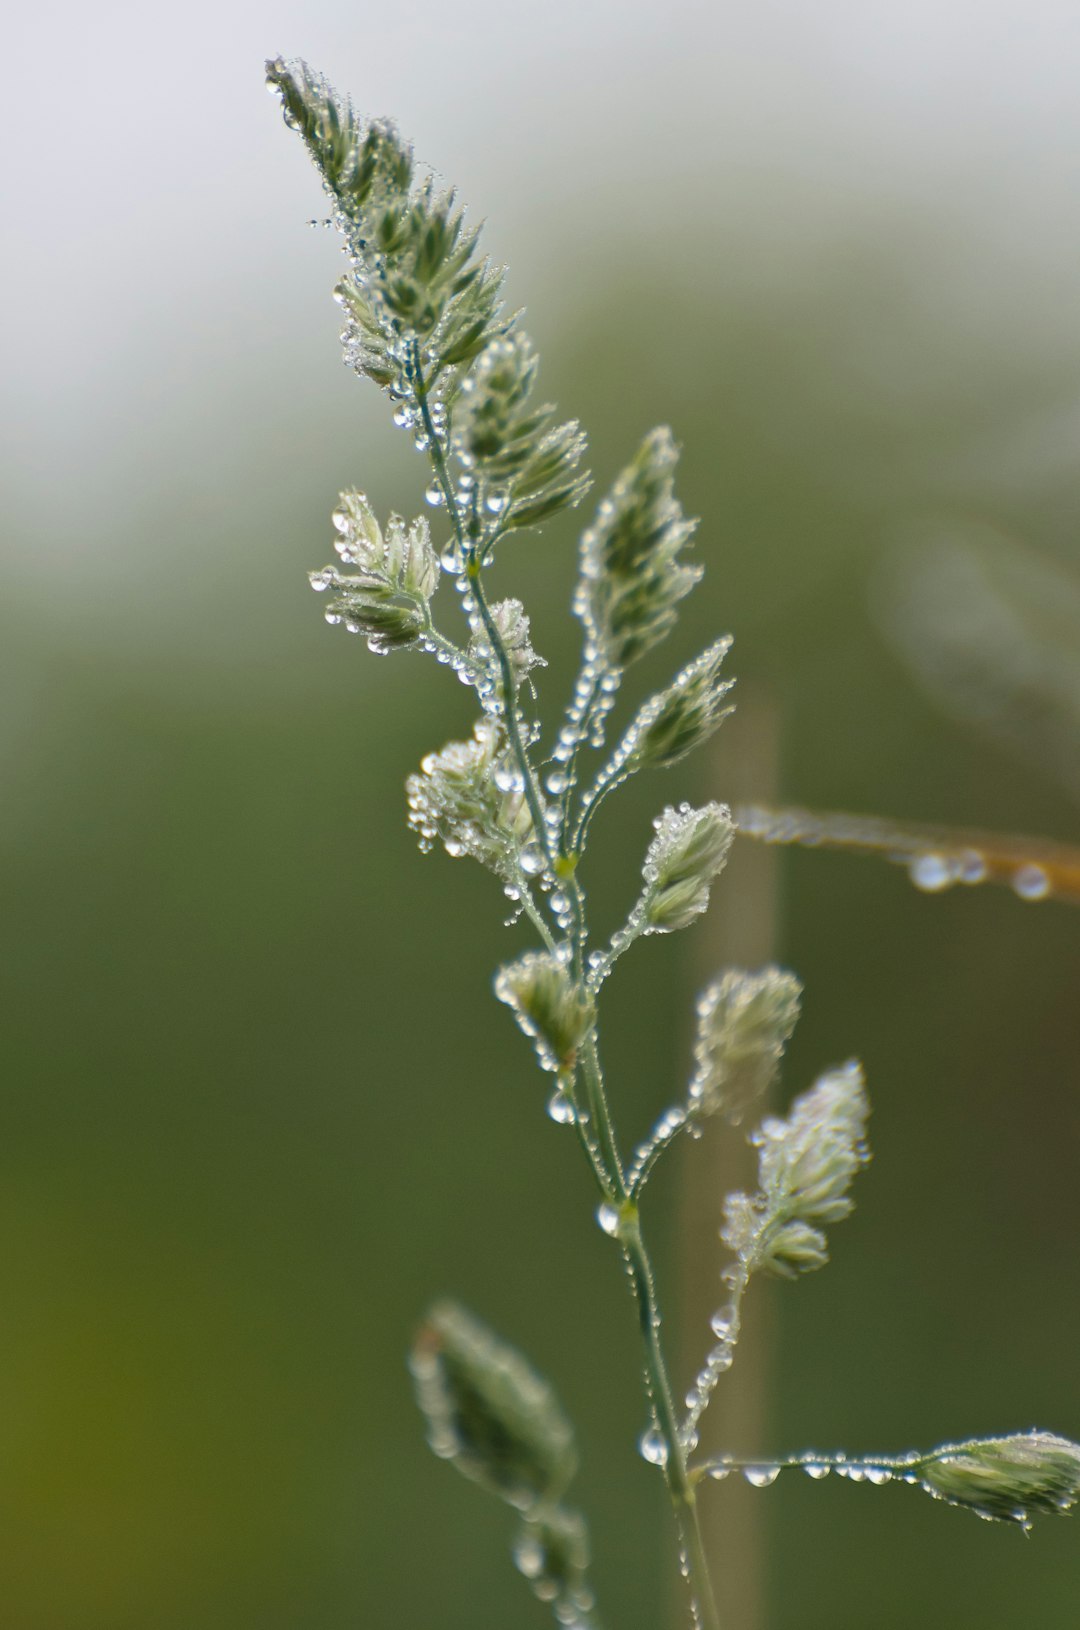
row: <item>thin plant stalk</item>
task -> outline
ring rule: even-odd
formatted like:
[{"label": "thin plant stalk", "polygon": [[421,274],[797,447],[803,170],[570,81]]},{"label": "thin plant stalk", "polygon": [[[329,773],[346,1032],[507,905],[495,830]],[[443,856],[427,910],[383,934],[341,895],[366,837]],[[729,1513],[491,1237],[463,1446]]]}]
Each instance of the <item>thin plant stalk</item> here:
[{"label": "thin plant stalk", "polygon": [[[717,1302],[717,1273],[712,1247],[722,1220],[722,1197],[745,1181],[748,1150],[738,1140],[719,1138],[683,1145],[679,1185],[678,1268],[678,1351],[681,1372],[689,1373],[698,1359],[702,1336]],[[725,873],[725,912],[709,913],[697,937],[688,944],[686,983],[699,989],[718,966],[761,967],[775,957],[777,929],[777,868],[775,852],[767,847],[737,845]],[[725,1547],[729,1562],[718,1588],[724,1618],[741,1630],[764,1630],[764,1505],[733,1482],[716,1487],[702,1508],[701,1523],[708,1553]],[[725,792],[734,799],[772,801],[776,795],[778,740],[776,709],[761,692],[744,693],[730,723],[706,750],[705,775],[709,791]],[[760,1297],[739,1341],[738,1360],[703,1420],[703,1449],[733,1441],[754,1445],[763,1439],[770,1381],[771,1303]],[[673,1610],[673,1624],[683,1624],[681,1600]]]}]

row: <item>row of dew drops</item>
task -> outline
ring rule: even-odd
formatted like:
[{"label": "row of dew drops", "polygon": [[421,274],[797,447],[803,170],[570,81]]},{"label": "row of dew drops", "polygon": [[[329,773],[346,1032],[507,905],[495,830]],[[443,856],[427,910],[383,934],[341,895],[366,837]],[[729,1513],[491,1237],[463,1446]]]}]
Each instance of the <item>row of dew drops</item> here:
[{"label": "row of dew drops", "polygon": [[[921,892],[936,893],[958,884],[973,885],[986,881],[991,873],[985,857],[974,850],[967,850],[955,855],[930,851],[903,858],[911,881]],[[1029,862],[1017,866],[1009,881],[1013,892],[1024,901],[1037,901],[1047,898],[1052,890],[1051,880],[1046,870],[1037,863]]]},{"label": "row of dew drops", "polygon": [[[833,1474],[854,1483],[882,1486],[895,1482],[918,1487],[935,1499],[950,1503],[947,1497],[919,1471],[926,1458],[916,1453],[887,1462],[849,1457],[843,1453],[823,1454],[818,1451],[807,1451],[793,1459],[776,1461],[765,1460],[749,1462],[722,1455],[703,1467],[710,1480],[720,1482],[737,1473],[753,1488],[767,1488],[774,1484],[783,1470],[800,1470],[815,1482]],[[662,1433],[654,1426],[644,1433],[639,1443],[640,1453],[647,1462],[662,1467],[667,1463],[668,1447]],[[1012,1519],[1026,1529],[1031,1526],[1028,1513],[1018,1506]],[[1000,1513],[973,1507],[975,1514],[987,1521],[1000,1520]]]},{"label": "row of dew drops", "polygon": [[833,846],[881,852],[891,861],[905,868],[913,885],[924,893],[938,893],[958,885],[971,886],[994,880],[1007,883],[1021,900],[1035,902],[1049,898],[1054,891],[1053,870],[1039,861],[979,847],[974,841],[966,845],[958,833],[951,842],[897,828],[875,818],[817,815],[809,811],[750,808],[736,812],[739,827],[767,843],[798,844],[804,847]]}]

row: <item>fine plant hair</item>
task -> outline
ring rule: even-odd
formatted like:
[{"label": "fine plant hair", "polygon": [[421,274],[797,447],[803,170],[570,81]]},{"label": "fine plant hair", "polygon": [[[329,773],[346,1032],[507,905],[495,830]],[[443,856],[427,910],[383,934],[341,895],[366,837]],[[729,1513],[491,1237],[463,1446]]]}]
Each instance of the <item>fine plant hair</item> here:
[{"label": "fine plant hair", "polygon": [[[1080,1495],[1080,1445],[1036,1430],[869,1457],[807,1452],[762,1464],[696,1454],[701,1419],[736,1354],[746,1294],[755,1278],[794,1279],[826,1265],[830,1231],[853,1211],[852,1186],[868,1160],[868,1093],[857,1061],[827,1070],[781,1114],[768,1114],[749,1135],[758,1155],[757,1188],[725,1199],[723,1287],[698,1374],[682,1402],[673,1388],[644,1220],[647,1183],[656,1165],[683,1136],[719,1135],[760,1113],[799,1015],[800,982],[782,968],[721,969],[697,999],[692,1078],[642,1146],[627,1152],[618,1141],[600,1055],[604,983],[637,939],[680,931],[704,914],[736,831],[726,804],[668,806],[657,815],[626,921],[605,945],[592,942],[583,876],[593,816],[632,776],[674,765],[710,738],[733,708],[725,634],[636,707],[623,733],[609,740],[610,713],[637,661],[663,643],[703,572],[690,553],[695,526],[675,497],[676,442],[667,428],[651,430],[593,509],[582,533],[572,608],[584,631],[581,668],[560,725],[546,738],[537,709],[529,615],[519,599],[490,600],[484,570],[502,547],[525,547],[536,528],[586,500],[585,434],[536,395],[538,357],[516,314],[503,305],[504,270],[486,259],[454,193],[415,175],[412,150],[388,120],[364,120],[302,61],[268,63],[268,83],[317,167],[348,261],[337,288],[346,363],[381,389],[426,466],[428,518],[377,517],[363,491],[343,492],[332,515],[336,561],[310,573],[328,622],[363,638],[372,652],[421,651],[475,690],[478,714],[471,737],[428,753],[408,782],[408,819],[422,847],[478,860],[535,934],[535,947],[498,969],[493,986],[551,1081],[547,1114],[572,1131],[596,1188],[596,1219],[626,1270],[636,1307],[649,1421],[639,1452],[667,1483],[691,1623],[719,1630],[716,1605],[697,1511],[706,1483],[738,1471],[763,1488],[788,1467],[877,1485],[899,1479],[984,1517],[1028,1528],[1039,1514],[1068,1512]],[[597,1630],[585,1519],[568,1500],[577,1460],[573,1430],[549,1382],[470,1310],[442,1301],[423,1318],[410,1363],[432,1450],[514,1510],[516,1566],[567,1630]]]}]

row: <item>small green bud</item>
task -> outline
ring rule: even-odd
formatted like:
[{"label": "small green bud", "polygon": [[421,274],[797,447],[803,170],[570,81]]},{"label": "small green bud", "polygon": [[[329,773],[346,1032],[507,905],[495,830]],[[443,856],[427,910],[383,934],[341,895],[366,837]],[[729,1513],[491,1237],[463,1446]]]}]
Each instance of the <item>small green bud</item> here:
[{"label": "small green bud", "polygon": [[453,859],[468,854],[511,883],[518,877],[517,856],[522,843],[533,826],[523,791],[501,792],[496,780],[496,766],[507,750],[506,739],[496,721],[486,717],[477,722],[471,741],[450,743],[439,752],[426,755],[418,771],[407,779],[409,824],[417,834],[421,849],[427,853],[438,838]]},{"label": "small green bud", "polygon": [[359,569],[345,576],[332,566],[310,574],[311,586],[318,591],[335,590],[327,602],[327,618],[367,637],[369,648],[380,654],[418,644],[427,623],[425,608],[438,583],[440,566],[431,544],[427,522],[422,516],[407,526],[399,516],[391,515],[385,536],[365,495],[358,492],[342,493],[332,517],[337,535],[335,546],[343,562]]},{"label": "small green bud", "polygon": [[594,1003],[574,981],[568,968],[548,952],[531,952],[499,970],[495,980],[495,992],[498,998],[511,1007],[522,1031],[533,1040],[542,1068],[555,1072],[572,1067],[579,1047],[593,1024],[595,1013]]},{"label": "small green bud", "polygon": [[812,1089],[797,1098],[786,1120],[768,1119],[755,1136],[758,1147],[762,1191],[775,1196],[788,1214],[813,1223],[831,1224],[848,1216],[854,1207],[848,1191],[855,1174],[870,1157],[864,1138],[869,1109],[861,1067],[854,1061],[821,1077]]},{"label": "small green bud", "polygon": [[589,480],[576,469],[585,450],[586,440],[576,420],[552,426],[553,405],[533,406],[529,401],[538,369],[538,358],[527,335],[518,330],[492,338],[479,355],[465,384],[454,424],[453,449],[476,485],[478,507],[499,516],[499,531],[509,531],[539,524],[560,510],[581,500]]},{"label": "small green bud", "polygon": [[327,613],[343,622],[349,631],[364,634],[370,651],[381,655],[397,649],[405,649],[416,645],[423,630],[423,620],[416,608],[396,603],[393,599],[371,594],[359,587],[353,589],[350,578],[340,577],[336,580],[339,591],[327,601]]},{"label": "small green bud", "polygon": [[759,1192],[753,1197],[735,1193],[725,1199],[725,1224],[721,1237],[736,1252],[745,1273],[761,1270],[788,1277],[820,1267],[827,1261],[827,1242],[819,1226],[844,1219],[854,1207],[848,1191],[855,1175],[870,1156],[864,1137],[869,1108],[861,1069],[854,1061],[821,1077],[813,1088],[796,1099],[787,1118],[769,1117],[750,1139],[759,1149]]},{"label": "small green bud", "polygon": [[371,570],[382,571],[385,566],[385,546],[380,525],[366,494],[355,490],[340,493],[338,504],[332,515],[333,526],[339,535],[335,547],[345,563],[361,565]]},{"label": "small green bud", "polygon": [[519,1352],[459,1305],[445,1301],[432,1309],[419,1331],[409,1359],[419,1405],[427,1420],[430,1445],[436,1454],[522,1512],[556,1502],[574,1475],[577,1460],[572,1428],[552,1390]]},{"label": "small green bud", "polygon": [[769,1234],[758,1265],[762,1270],[777,1277],[793,1278],[804,1272],[812,1271],[825,1265],[828,1261],[827,1240],[821,1231],[802,1221],[794,1220],[780,1226]]},{"label": "small green bud", "polygon": [[[512,598],[497,602],[490,607],[491,615],[510,662],[515,681],[519,685],[535,667],[546,666],[545,660],[536,653],[530,642],[530,621],[519,600]],[[502,680],[492,659],[492,651],[485,632],[482,628],[471,639],[468,649],[468,657],[474,668],[491,670],[497,681]]]},{"label": "small green bud", "polygon": [[267,87],[281,99],[284,122],[300,134],[333,197],[348,219],[359,222],[372,213],[384,217],[403,205],[411,182],[412,150],[402,142],[391,122],[382,120],[363,126],[348,101],[341,102],[325,79],[300,60],[286,61],[280,58],[266,62]]},{"label": "small green bud", "polygon": [[679,454],[670,430],[663,426],[649,433],[631,464],[622,471],[581,540],[581,574],[573,606],[608,668],[620,670],[658,644],[674,627],[677,604],[701,578],[703,568],[684,564],[677,558],[695,530],[696,522],[686,519],[673,493],[673,478]]},{"label": "small green bud", "polygon": [[493,341],[485,348],[470,379],[455,435],[455,444],[467,465],[479,464],[495,479],[506,480],[519,470],[529,454],[523,443],[523,431],[533,427],[522,412],[533,387],[540,362],[528,336],[520,331]]},{"label": "small green bud", "polygon": [[352,275],[347,275],[335,286],[334,297],[345,313],[345,325],[341,335],[347,363],[360,374],[370,378],[382,389],[394,384],[398,369],[392,353],[392,338],[379,318],[379,308],[368,293]]},{"label": "small green bud", "polygon": [[732,709],[723,701],[735,681],[720,679],[720,667],[732,641],[726,636],[715,642],[681,671],[670,687],[650,699],[640,711],[626,733],[614,760],[628,771],[646,768],[659,769],[671,766],[708,739]]},{"label": "small green bud", "polygon": [[431,542],[427,519],[421,516],[407,525],[396,513],[390,516],[385,537],[365,493],[348,491],[341,494],[332,518],[336,533],[335,548],[344,564],[359,568],[367,586],[407,594],[418,600],[430,600],[438,584],[441,568]]},{"label": "small green bud", "polygon": [[643,898],[643,918],[646,933],[668,933],[684,927],[707,909],[711,884],[724,865],[735,833],[729,808],[713,802],[700,810],[684,804],[677,809],[669,806],[654,823],[656,835],[648,847],[643,872],[646,888]]},{"label": "small green bud", "polygon": [[721,1114],[736,1125],[750,1106],[763,1096],[776,1076],[785,1046],[798,1020],[801,986],[795,976],[771,966],[753,974],[735,970],[728,971],[706,989],[697,1003],[697,1033],[694,1052],[695,1070],[689,1089],[690,1108],[703,1115]]},{"label": "small green bud", "polygon": [[1080,1497],[1080,1445],[1046,1432],[1036,1431],[993,1439],[978,1440],[942,1448],[918,1465],[919,1475],[925,1489],[952,1504],[969,1507],[985,1517],[1014,1522],[1026,1527],[1035,1514],[1066,1514]]}]

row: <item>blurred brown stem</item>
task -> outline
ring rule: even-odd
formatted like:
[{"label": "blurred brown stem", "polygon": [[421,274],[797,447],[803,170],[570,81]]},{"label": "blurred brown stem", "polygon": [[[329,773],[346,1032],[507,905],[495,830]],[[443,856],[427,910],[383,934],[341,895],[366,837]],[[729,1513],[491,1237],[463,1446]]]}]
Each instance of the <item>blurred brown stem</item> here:
[{"label": "blurred brown stem", "polygon": [[[724,1195],[752,1180],[751,1163],[743,1139],[714,1125],[701,1143],[684,1146],[678,1238],[683,1244],[678,1265],[678,1371],[688,1378],[696,1372],[710,1343],[709,1319],[722,1299],[718,1239]],[[724,966],[760,967],[774,955],[776,902],[774,853],[761,845],[739,844],[734,848],[701,935],[695,936],[687,970],[687,989],[697,992]],[[721,1620],[736,1630],[762,1630],[765,1621],[763,1507],[739,1479],[712,1485],[701,1501],[701,1523],[706,1554],[725,1558],[717,1582]],[[751,1301],[733,1369],[720,1382],[701,1424],[701,1452],[761,1452],[767,1411],[770,1338],[768,1302],[759,1292]],[[743,690],[735,713],[715,738],[708,754],[706,795],[736,803],[772,800],[776,793],[777,715],[768,697]]]}]

